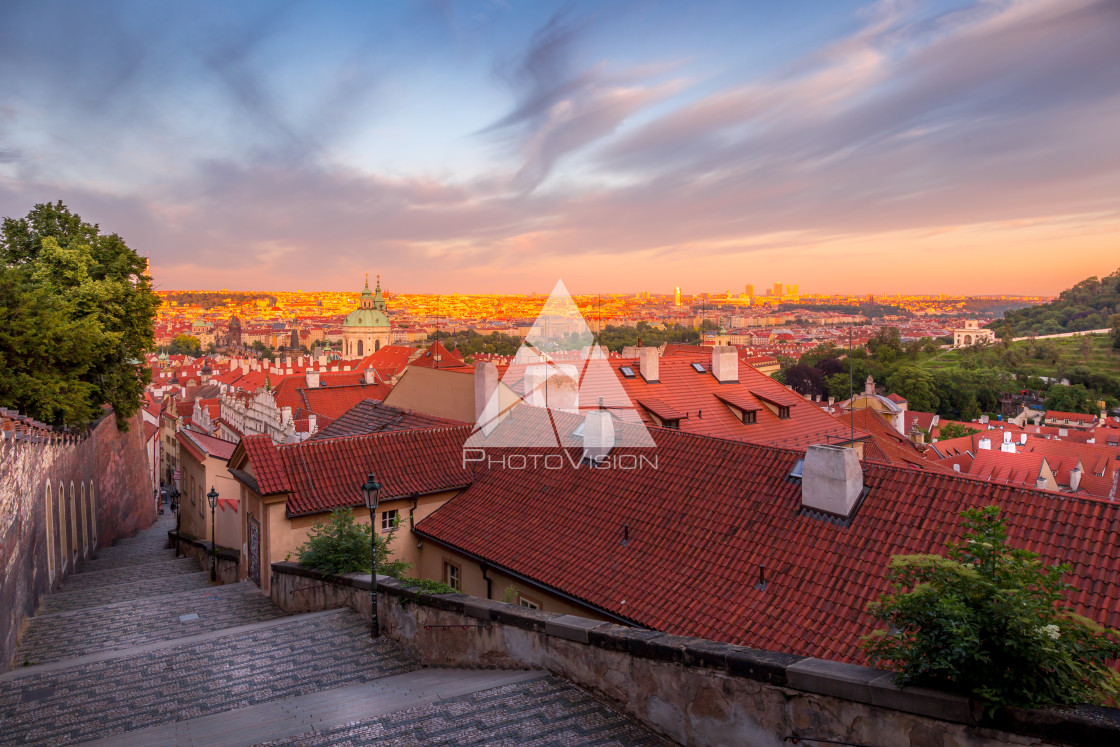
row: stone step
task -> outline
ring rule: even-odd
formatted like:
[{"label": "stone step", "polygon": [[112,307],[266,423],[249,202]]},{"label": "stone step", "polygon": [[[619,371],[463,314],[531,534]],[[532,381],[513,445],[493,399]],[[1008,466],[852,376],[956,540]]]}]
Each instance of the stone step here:
[{"label": "stone step", "polygon": [[167,594],[173,592],[211,587],[208,571],[199,571],[194,573],[188,573],[150,578],[135,582],[58,592],[49,595],[42,600],[38,614],[43,615],[66,611],[90,608],[126,601]]},{"label": "stone step", "polygon": [[145,747],[152,744],[171,745],[252,745],[271,740],[286,740],[314,732],[321,732],[413,708],[425,706],[487,690],[529,682],[547,677],[546,673],[538,671],[478,670],[429,668],[383,678],[372,682],[326,690],[114,736],[90,744]]},{"label": "stone step", "polygon": [[152,562],[159,562],[175,559],[175,552],[170,549],[160,549],[145,553],[127,554],[109,554],[108,550],[99,550],[96,558],[86,561],[79,566],[76,575],[87,573],[148,564]]},{"label": "stone step", "polygon": [[80,567],[78,572],[63,579],[59,591],[64,592],[140,581],[144,579],[199,572],[203,570],[196,558],[176,558],[154,560],[147,563],[108,569],[99,571],[84,571]]},{"label": "stone step", "polygon": [[[14,661],[17,666],[39,665],[111,650],[119,650],[153,642],[169,640],[281,617],[285,614],[251,582],[243,582],[121,602],[78,610],[38,616],[30,619],[19,643]],[[198,617],[185,620],[180,618],[192,615]]]},{"label": "stone step", "polygon": [[335,613],[294,617],[247,632],[237,631],[175,646],[164,646],[133,655],[57,668],[51,664],[28,676],[16,671],[0,677],[0,712],[4,717],[1,731],[4,742],[62,744],[104,738],[158,725],[246,707],[323,690],[366,682],[418,669],[418,663],[400,647],[385,638],[370,640],[366,623],[350,609]]}]

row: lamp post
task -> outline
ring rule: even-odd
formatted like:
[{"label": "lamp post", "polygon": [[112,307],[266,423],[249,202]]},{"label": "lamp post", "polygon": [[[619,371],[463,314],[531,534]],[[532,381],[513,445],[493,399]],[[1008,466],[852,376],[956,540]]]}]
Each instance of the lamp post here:
[{"label": "lamp post", "polygon": [[175,542],[176,558],[180,557],[179,548],[180,517],[179,506],[180,491],[173,485],[169,493],[171,503],[171,508],[176,516],[176,537]]},{"label": "lamp post", "polygon": [[371,582],[370,591],[371,613],[371,638],[379,638],[379,626],[377,612],[377,583],[376,534],[375,517],[381,486],[370,471],[366,483],[360,487],[370,516],[371,542]]},{"label": "lamp post", "polygon": [[212,485],[207,497],[211,511],[212,524],[211,537],[211,553],[212,557],[211,582],[217,582],[216,565],[215,523],[215,509],[218,497],[218,494]]}]

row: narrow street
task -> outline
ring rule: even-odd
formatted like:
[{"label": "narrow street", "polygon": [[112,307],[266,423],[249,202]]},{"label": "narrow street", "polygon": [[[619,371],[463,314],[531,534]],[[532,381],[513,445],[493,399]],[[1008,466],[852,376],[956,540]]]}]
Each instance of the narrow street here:
[{"label": "narrow street", "polygon": [[101,741],[105,744],[355,744],[394,739],[410,742],[553,744],[662,744],[658,740],[568,682],[544,672],[426,668],[389,639],[370,641],[367,625],[350,609],[287,616],[250,582],[214,587],[195,559],[178,559],[164,546],[175,517],[163,516],[152,528],[99,553],[41,603],[38,615],[27,622],[12,671],[0,676],[0,744],[68,744]]}]

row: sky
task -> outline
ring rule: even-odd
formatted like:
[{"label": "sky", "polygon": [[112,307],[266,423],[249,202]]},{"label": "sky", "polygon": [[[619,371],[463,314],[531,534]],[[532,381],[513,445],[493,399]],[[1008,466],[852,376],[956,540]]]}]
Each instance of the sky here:
[{"label": "sky", "polygon": [[839,0],[552,2],[541,0],[477,0],[469,2],[6,2],[0,4],[0,216],[23,216],[36,203],[57,200],[149,256],[159,289],[360,289],[364,272],[381,275],[388,290],[404,293],[547,292],[560,277],[575,293],[741,291],[797,282],[802,293],[962,293],[1053,294],[1087,277],[1120,268],[1120,4],[1114,0],[861,1]]}]

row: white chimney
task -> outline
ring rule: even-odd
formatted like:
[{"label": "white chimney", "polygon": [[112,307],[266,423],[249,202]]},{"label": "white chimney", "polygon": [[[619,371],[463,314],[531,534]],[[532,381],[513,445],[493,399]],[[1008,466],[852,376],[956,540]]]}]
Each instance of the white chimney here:
[{"label": "white chimney", "polygon": [[308,427],[307,431],[310,435],[316,433],[317,429],[317,415],[313,413],[308,415]]},{"label": "white chimney", "polygon": [[863,489],[863,478],[862,469],[855,450],[832,445],[817,444],[809,446],[806,452],[802,472],[802,507],[846,518],[856,506]]},{"label": "white chimney", "polygon": [[835,398],[831,396],[828,399],[828,403],[829,407],[832,407],[835,403]]},{"label": "white chimney", "polygon": [[720,383],[738,382],[739,378],[738,369],[738,356],[735,347],[717,346],[712,349],[712,372]]},{"label": "white chimney", "polygon": [[1028,443],[1027,442],[1028,437],[1026,433],[1021,433],[1020,436],[1020,445],[1024,446]]},{"label": "white chimney", "polygon": [[654,347],[643,347],[639,354],[639,364],[640,374],[646,382],[653,383],[659,382],[659,362],[658,349]]},{"label": "white chimney", "polygon": [[498,388],[498,373],[495,365],[489,361],[476,365],[474,376],[474,408],[476,423],[482,430],[484,435],[488,435],[496,426],[499,413]]},{"label": "white chimney", "polygon": [[960,473],[961,469],[960,468],[960,464],[955,463],[951,466],[953,466],[953,471],[956,473]]},{"label": "white chimney", "polygon": [[524,401],[528,404],[535,407],[546,407],[545,392],[545,383],[548,373],[547,364],[537,363],[532,363],[526,367],[523,375]]},{"label": "white chimney", "polygon": [[1070,471],[1069,482],[1071,491],[1077,492],[1081,481],[1082,471],[1080,464]]},{"label": "white chimney", "polygon": [[978,450],[991,450],[991,446],[992,446],[990,438],[986,437],[979,438],[978,445]]},{"label": "white chimney", "polygon": [[615,444],[615,436],[613,422],[609,410],[603,409],[587,411],[584,421],[583,438],[584,445],[583,458],[594,460],[607,455]]},{"label": "white chimney", "polygon": [[300,355],[297,360],[297,362],[298,366],[302,367],[304,364],[304,356]]},{"label": "white chimney", "polygon": [[376,382],[375,371],[371,366],[363,371],[363,380],[365,384],[375,384]]},{"label": "white chimney", "polygon": [[319,388],[320,384],[320,374],[318,370],[308,369],[305,375],[307,388]]},{"label": "white chimney", "polygon": [[282,416],[281,422],[284,424],[291,422],[292,418],[292,408],[289,406],[285,406],[281,408]]}]

